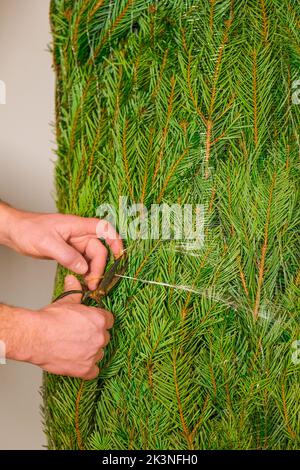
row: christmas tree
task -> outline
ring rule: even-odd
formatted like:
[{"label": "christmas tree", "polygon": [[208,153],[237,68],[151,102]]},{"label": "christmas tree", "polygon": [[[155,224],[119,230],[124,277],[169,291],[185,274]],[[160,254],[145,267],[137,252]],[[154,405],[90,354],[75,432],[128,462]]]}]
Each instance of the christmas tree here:
[{"label": "christmas tree", "polygon": [[[96,217],[99,206],[110,204],[120,216],[120,197],[127,208],[140,203],[143,221],[153,207],[197,207],[204,216],[196,243],[180,239],[173,232],[167,237],[147,237],[141,229],[137,237],[127,235],[128,275],[105,300],[105,306],[115,314],[116,322],[96,380],[86,381],[47,374],[44,385],[44,416],[50,449],[298,449],[300,442],[299,368],[300,360],[299,294],[299,136],[300,4],[295,0],[77,0],[51,0],[54,66],[57,78],[56,111],[57,162],[56,167],[57,207],[60,212]],[[56,292],[60,294],[65,270],[58,268]],[[118,217],[117,228],[122,232],[122,217]],[[141,283],[139,279],[153,281],[158,284]]]}]

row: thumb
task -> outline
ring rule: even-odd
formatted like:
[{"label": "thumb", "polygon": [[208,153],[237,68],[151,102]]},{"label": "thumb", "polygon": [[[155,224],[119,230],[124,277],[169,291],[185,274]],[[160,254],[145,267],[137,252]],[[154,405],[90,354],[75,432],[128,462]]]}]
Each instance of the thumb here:
[{"label": "thumb", "polygon": [[[68,275],[65,277],[64,286],[64,292],[66,292],[72,290],[82,290],[82,287],[80,283],[76,277],[72,275]],[[71,294],[65,297],[64,297],[58,301],[56,301],[62,304],[67,303],[71,303],[78,304],[80,303],[82,298],[82,294]]]},{"label": "thumb", "polygon": [[74,248],[69,245],[65,242],[60,240],[59,241],[55,240],[54,242],[52,239],[49,249],[49,253],[51,250],[51,257],[57,261],[60,264],[66,268],[78,274],[85,274],[88,270],[88,265],[86,261],[82,255]]}]

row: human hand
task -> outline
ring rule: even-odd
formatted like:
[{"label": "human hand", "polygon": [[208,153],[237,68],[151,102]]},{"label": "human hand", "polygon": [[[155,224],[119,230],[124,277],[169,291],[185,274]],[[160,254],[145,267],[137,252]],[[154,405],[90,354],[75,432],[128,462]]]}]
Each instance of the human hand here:
[{"label": "human hand", "polygon": [[123,250],[122,240],[115,230],[107,221],[94,218],[85,218],[73,215],[55,214],[44,214],[20,211],[1,203],[0,212],[0,241],[16,251],[22,254],[42,259],[53,259],[65,267],[78,274],[84,274],[89,290],[95,290],[104,271],[107,259],[107,248],[100,242],[99,238],[103,238],[111,249],[116,258],[120,256]]},{"label": "human hand", "polygon": [[[114,321],[113,315],[106,310],[80,305],[82,294],[75,294],[66,297],[41,309],[37,312],[23,309],[12,308],[7,314],[0,311],[1,316],[0,329],[0,338],[7,346],[7,358],[29,362],[39,366],[44,370],[54,374],[83,378],[87,380],[95,378],[99,373],[99,369],[96,363],[102,359],[104,354],[103,348],[108,344],[110,337],[108,329],[112,328]],[[73,276],[69,275],[65,280],[65,291],[81,289],[79,281]]]}]

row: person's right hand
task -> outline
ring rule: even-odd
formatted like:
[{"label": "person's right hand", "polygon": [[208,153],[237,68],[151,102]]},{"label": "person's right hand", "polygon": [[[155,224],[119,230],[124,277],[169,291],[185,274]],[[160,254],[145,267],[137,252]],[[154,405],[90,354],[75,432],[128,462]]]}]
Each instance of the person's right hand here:
[{"label": "person's right hand", "polygon": [[[114,321],[113,314],[105,310],[86,306],[80,304],[81,298],[80,293],[66,297],[46,307],[35,313],[36,317],[32,323],[33,327],[33,336],[31,340],[31,357],[27,361],[37,365],[50,373],[81,378],[88,380],[96,378],[99,373],[99,369],[96,363],[102,359],[104,354],[103,348],[108,344],[110,337],[108,329],[112,328]],[[82,289],[79,281],[73,276],[69,275],[65,280],[65,290]]]}]

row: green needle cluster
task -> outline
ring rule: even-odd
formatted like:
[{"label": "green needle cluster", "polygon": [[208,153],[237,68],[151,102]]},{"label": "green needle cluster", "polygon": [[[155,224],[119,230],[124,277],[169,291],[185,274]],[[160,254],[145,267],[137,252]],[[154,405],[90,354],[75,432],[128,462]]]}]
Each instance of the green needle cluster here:
[{"label": "green needle cluster", "polygon": [[[110,204],[118,209],[120,196],[127,197],[128,204],[143,204],[147,210],[154,204],[201,204],[204,208],[204,244],[193,253],[178,244],[178,239],[126,239],[129,261],[128,276],[203,290],[203,294],[123,279],[116,290],[105,300],[106,307],[115,314],[116,320],[98,379],[88,382],[47,374],[44,385],[44,410],[45,424],[50,449],[299,449],[300,441],[299,205],[300,99],[296,81],[300,79],[300,5],[298,0],[61,0],[51,0],[54,68],[56,72],[57,206],[60,212],[95,217],[99,204]],[[60,293],[65,270],[58,268],[56,294]]]}]

